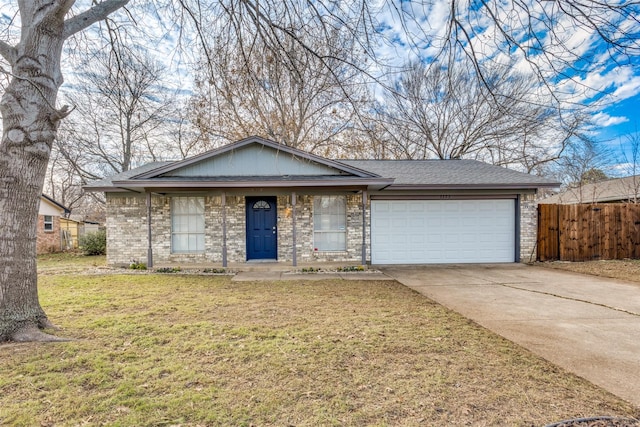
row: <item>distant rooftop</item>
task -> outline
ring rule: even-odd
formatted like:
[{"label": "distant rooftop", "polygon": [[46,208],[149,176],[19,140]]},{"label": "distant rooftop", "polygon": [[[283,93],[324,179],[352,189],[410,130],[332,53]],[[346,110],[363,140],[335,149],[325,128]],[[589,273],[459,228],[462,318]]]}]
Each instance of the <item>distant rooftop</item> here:
[{"label": "distant rooftop", "polygon": [[542,204],[568,204],[591,203],[618,202],[640,201],[640,175],[635,175],[627,177],[608,180],[590,184],[586,184],[578,187],[572,188],[539,201]]}]

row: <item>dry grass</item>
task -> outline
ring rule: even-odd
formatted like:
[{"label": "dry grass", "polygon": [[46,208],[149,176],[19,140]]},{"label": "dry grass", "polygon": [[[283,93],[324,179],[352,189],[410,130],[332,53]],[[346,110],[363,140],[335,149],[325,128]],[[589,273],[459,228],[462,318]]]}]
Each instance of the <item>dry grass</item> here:
[{"label": "dry grass", "polygon": [[537,263],[542,266],[574,272],[612,278],[640,283],[640,260],[603,260],[599,261],[575,262],[551,262]]},{"label": "dry grass", "polygon": [[106,256],[86,256],[80,253],[71,252],[62,253],[44,254],[38,256],[38,271],[39,275],[63,274],[72,274],[89,272],[93,272],[97,269],[106,268]]},{"label": "dry grass", "polygon": [[369,426],[514,425],[531,426],[574,417],[597,415],[640,416],[639,410],[586,381],[568,373],[392,281],[369,282],[323,281],[235,283],[226,277],[168,275],[111,275],[45,275],[40,278],[41,301],[52,320],[65,328],[60,334],[77,340],[61,344],[5,344],[0,347],[0,425],[33,426],[115,425],[120,426],[198,425],[315,426],[344,425]]}]

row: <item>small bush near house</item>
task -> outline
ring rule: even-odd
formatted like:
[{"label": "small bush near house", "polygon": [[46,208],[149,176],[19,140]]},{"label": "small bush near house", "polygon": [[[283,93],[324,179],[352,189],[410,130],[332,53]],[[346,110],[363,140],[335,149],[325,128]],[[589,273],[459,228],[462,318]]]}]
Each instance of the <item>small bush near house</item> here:
[{"label": "small bush near house", "polygon": [[146,270],[147,268],[146,264],[142,262],[136,261],[138,260],[134,260],[130,263],[129,267],[130,269],[135,270]]},{"label": "small bush near house", "polygon": [[181,268],[179,267],[163,267],[155,269],[155,272],[160,273],[176,273],[181,271]]},{"label": "small bush near house", "polygon": [[206,268],[201,272],[206,273],[220,274],[224,274],[226,273],[226,269],[222,268]]},{"label": "small bush near house", "polygon": [[344,267],[338,267],[337,270],[339,272],[356,272],[363,271],[365,270],[364,266],[348,266]]},{"label": "small bush near house", "polygon": [[100,231],[85,234],[79,238],[79,245],[85,255],[91,256],[96,255],[106,255],[106,231],[102,230],[98,230]]}]

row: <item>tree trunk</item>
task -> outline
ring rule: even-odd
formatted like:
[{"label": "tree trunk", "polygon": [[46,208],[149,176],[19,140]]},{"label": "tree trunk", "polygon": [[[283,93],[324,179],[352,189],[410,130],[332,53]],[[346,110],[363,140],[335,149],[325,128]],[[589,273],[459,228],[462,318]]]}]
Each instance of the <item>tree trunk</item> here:
[{"label": "tree trunk", "polygon": [[68,37],[103,19],[126,4],[130,0],[106,0],[95,3],[85,11],[77,14],[65,21],[65,17],[76,0],[22,0],[18,2],[20,12],[21,32],[20,42],[13,47],[0,39],[0,53],[11,66],[11,80],[0,102],[3,125],[3,132],[0,144],[0,342],[10,340],[25,341],[60,340],[39,330],[51,325],[39,303],[37,288],[36,239],[39,203],[51,150],[60,120],[70,113],[66,106],[58,110],[55,105],[59,88],[63,82],[60,65],[63,44]]},{"label": "tree trunk", "polygon": [[54,338],[38,330],[51,325],[38,301],[36,258],[36,239],[39,203],[51,149],[60,119],[66,114],[66,109],[56,111],[55,106],[58,89],[62,83],[60,64],[63,38],[65,7],[53,3],[36,10],[22,10],[23,29],[21,42],[9,52],[10,62],[13,76],[0,102],[3,124],[3,131],[0,149],[0,341],[9,340],[28,341]]}]

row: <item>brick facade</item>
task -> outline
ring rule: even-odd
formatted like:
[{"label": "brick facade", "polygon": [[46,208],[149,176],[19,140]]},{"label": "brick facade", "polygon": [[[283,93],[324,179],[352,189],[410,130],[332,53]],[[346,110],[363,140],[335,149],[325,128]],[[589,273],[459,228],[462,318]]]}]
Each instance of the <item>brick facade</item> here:
[{"label": "brick facade", "polygon": [[[222,262],[223,233],[222,197],[218,195],[204,196],[205,206],[205,249],[204,253],[176,254],[171,252],[171,197],[154,195],[151,200],[152,243],[154,264],[164,264],[185,265],[190,263],[218,265]],[[107,193],[107,262],[112,265],[129,265],[132,261],[147,262],[147,214],[146,197],[142,195],[127,195]],[[332,252],[319,252],[314,249],[313,216],[313,195],[297,195],[295,211],[296,225],[296,249],[298,262],[333,261],[361,264],[362,255],[362,194],[346,194],[347,238],[346,251]],[[231,263],[246,262],[246,216],[245,197],[241,195],[226,195],[227,260]],[[278,195],[277,200],[277,246],[279,262],[293,262],[293,208],[290,195]],[[520,201],[520,257],[522,262],[529,262],[532,253],[535,258],[535,250],[537,227],[537,213],[533,195],[522,195]],[[366,261],[370,262],[370,201],[366,203]]]},{"label": "brick facade", "polygon": [[[171,198],[166,196],[155,196],[151,198],[151,213],[153,258],[155,264],[218,264],[222,262],[223,233],[222,225],[222,196],[205,196],[205,249],[204,253],[176,254],[171,252]],[[148,241],[146,196],[142,195],[116,195],[107,193],[107,262],[112,265],[126,266],[133,262],[146,262]],[[314,250],[313,237],[313,196],[298,195],[295,209],[296,219],[296,248],[298,262],[325,261],[344,261],[360,263],[362,251],[362,197],[358,195],[347,195],[347,251],[333,252],[319,252]],[[244,196],[226,195],[227,262],[246,262],[246,208]],[[293,262],[293,209],[290,195],[279,195],[277,199],[277,240],[278,262]],[[369,225],[367,214],[367,230]]]},{"label": "brick facade", "polygon": [[520,195],[520,262],[527,263],[536,261],[537,227],[537,207],[534,194]]},{"label": "brick facade", "polygon": [[56,216],[52,216],[53,224],[52,230],[44,230],[44,215],[38,215],[37,236],[37,254],[58,252],[61,251],[60,217]]}]

